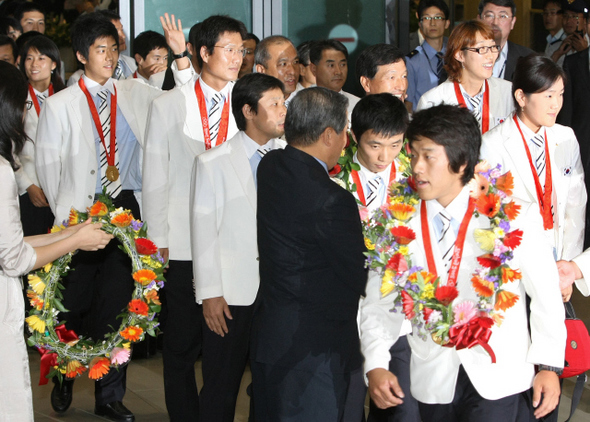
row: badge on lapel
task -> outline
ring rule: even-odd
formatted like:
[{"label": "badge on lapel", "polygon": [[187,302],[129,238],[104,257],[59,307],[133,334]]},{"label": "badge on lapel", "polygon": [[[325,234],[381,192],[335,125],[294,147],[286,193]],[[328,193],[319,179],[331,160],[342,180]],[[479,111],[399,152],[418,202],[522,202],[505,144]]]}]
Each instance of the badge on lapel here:
[{"label": "badge on lapel", "polygon": [[563,172],[564,176],[570,176],[572,173],[572,167],[570,166],[563,168]]}]

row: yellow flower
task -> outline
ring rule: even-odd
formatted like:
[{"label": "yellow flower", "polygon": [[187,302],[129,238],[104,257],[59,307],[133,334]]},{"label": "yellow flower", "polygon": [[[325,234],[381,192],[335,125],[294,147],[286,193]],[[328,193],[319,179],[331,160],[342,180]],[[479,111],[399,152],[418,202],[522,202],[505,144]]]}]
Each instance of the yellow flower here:
[{"label": "yellow flower", "polygon": [[383,281],[381,285],[380,291],[382,296],[383,297],[384,297],[390,294],[393,290],[395,286],[395,285],[393,282],[389,281],[390,282]]},{"label": "yellow flower", "polygon": [[55,225],[51,228],[50,232],[53,233],[61,231],[65,229],[65,226],[63,225]]},{"label": "yellow flower", "polygon": [[395,274],[394,270],[387,268],[384,273],[384,275],[382,279],[384,283],[386,282],[388,283],[392,281],[393,277]]},{"label": "yellow flower", "polygon": [[497,238],[504,237],[505,235],[505,231],[499,227],[497,227],[493,229],[493,231]]},{"label": "yellow flower", "polygon": [[125,342],[122,344],[125,349],[130,349],[130,342]]},{"label": "yellow flower", "polygon": [[47,273],[51,270],[52,266],[52,263],[50,263],[46,264],[43,268],[43,270]]},{"label": "yellow flower", "polygon": [[46,325],[44,321],[40,319],[37,315],[31,315],[25,319],[31,330],[37,331],[40,333],[44,333],[45,331]]},{"label": "yellow flower", "polygon": [[434,285],[430,283],[426,283],[420,297],[422,299],[430,299],[434,298]]},{"label": "yellow flower", "polygon": [[417,198],[413,197],[411,199],[410,197],[409,203],[412,205],[416,205],[420,202],[419,201]]},{"label": "yellow flower", "polygon": [[409,247],[405,245],[399,247],[398,252],[402,254],[403,255],[408,255],[409,253]]},{"label": "yellow flower", "polygon": [[487,252],[493,252],[494,248],[494,242],[496,238],[495,234],[492,230],[486,229],[474,229],[474,237],[481,249]]},{"label": "yellow flower", "polygon": [[42,294],[46,286],[44,282],[42,281],[40,277],[34,274],[29,274],[28,277],[28,283],[34,291],[38,294]]},{"label": "yellow flower", "polygon": [[157,269],[162,267],[162,264],[158,261],[153,259],[149,256],[145,255],[146,256],[141,256],[140,258],[143,263],[153,268]]},{"label": "yellow flower", "polygon": [[363,240],[365,241],[365,245],[368,250],[373,250],[375,249],[375,245],[372,243],[370,239],[366,238]]}]

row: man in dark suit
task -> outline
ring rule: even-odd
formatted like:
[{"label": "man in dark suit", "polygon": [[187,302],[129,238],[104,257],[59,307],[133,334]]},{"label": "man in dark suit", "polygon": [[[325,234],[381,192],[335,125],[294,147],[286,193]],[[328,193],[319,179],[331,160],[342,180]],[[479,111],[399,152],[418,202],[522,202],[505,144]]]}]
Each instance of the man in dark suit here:
[{"label": "man in dark suit", "polygon": [[[567,81],[565,87],[563,101],[563,106],[556,121],[560,124],[570,126],[574,131],[580,147],[580,153],[585,175],[586,188],[590,187],[590,119],[587,118],[590,114],[590,104],[587,99],[590,98],[590,65],[589,54],[590,50],[587,48],[577,53],[566,57],[563,68],[567,77]],[[586,229],[584,245],[585,250],[590,246],[590,207],[587,207],[586,214]]]},{"label": "man in dark suit", "polygon": [[514,0],[481,0],[478,7],[479,19],[492,27],[496,43],[502,48],[494,66],[493,73],[493,77],[501,78],[512,82],[512,79],[518,58],[534,52],[530,49],[507,40],[516,22],[516,6]]},{"label": "man in dark suit", "polygon": [[[359,298],[364,293],[366,278],[363,253],[365,249],[357,205],[352,195],[329,178],[328,170],[335,165],[346,142],[348,100],[344,96],[328,89],[316,87],[301,91],[290,104],[285,123],[285,133],[288,145],[285,150],[268,152],[258,167],[258,244],[260,259],[260,284],[253,326],[252,369],[254,407],[257,421],[341,421],[352,400],[347,397],[351,374],[359,370],[362,361],[356,320]],[[355,400],[360,418],[364,400]]]}]

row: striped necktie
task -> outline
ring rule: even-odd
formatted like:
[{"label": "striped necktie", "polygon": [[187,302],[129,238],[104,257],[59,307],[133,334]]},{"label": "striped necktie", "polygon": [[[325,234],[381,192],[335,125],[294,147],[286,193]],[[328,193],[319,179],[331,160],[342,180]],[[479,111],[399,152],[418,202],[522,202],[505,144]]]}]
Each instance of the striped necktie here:
[{"label": "striped necktie", "polygon": [[530,143],[534,146],[532,155],[530,156],[534,157],[534,162],[538,177],[541,184],[544,188],[545,176],[546,161],[545,152],[545,141],[543,135],[537,133],[532,139],[531,137]]},{"label": "striped necktie", "polygon": [[480,107],[481,103],[481,99],[479,95],[477,95],[473,97],[468,97],[469,100],[473,108],[472,112],[476,120],[480,123],[481,123],[481,118],[482,116]]},{"label": "striped necktie", "polygon": [[39,104],[40,108],[42,106],[44,102],[47,97],[46,94],[42,93],[38,94],[36,94],[37,99],[38,99]]},{"label": "striped necktie", "polygon": [[[99,115],[106,147],[109,148],[109,153],[111,153],[110,148],[110,139],[111,119],[110,108],[107,100],[110,93],[108,90],[103,90],[98,93],[98,97],[100,98],[99,109]],[[121,176],[118,177],[117,180],[113,181],[108,180],[106,176],[106,172],[108,165],[105,147],[101,148],[100,161],[101,181],[101,185],[106,188],[107,194],[114,198],[120,193],[122,187],[121,184]],[[115,148],[115,165],[120,171],[119,161],[118,146],[116,143]]]},{"label": "striped necktie", "polygon": [[450,266],[454,250],[455,238],[455,234],[451,227],[452,218],[444,209],[439,212],[438,216],[442,225],[442,229],[438,241],[439,247],[445,267],[445,268],[448,273]]},{"label": "striped necktie", "polygon": [[119,80],[123,77],[123,71],[120,60],[117,63],[114,73],[113,78]]},{"label": "striped necktie", "polygon": [[212,105],[208,115],[209,129],[210,133],[211,145],[214,146],[216,145],[216,140],[218,135],[222,112],[222,107],[224,103],[224,96],[220,93],[215,93],[211,99]]},{"label": "striped necktie", "polygon": [[367,182],[368,192],[366,199],[366,207],[368,207],[377,199],[381,185],[383,181],[381,176],[377,175],[377,176]]}]

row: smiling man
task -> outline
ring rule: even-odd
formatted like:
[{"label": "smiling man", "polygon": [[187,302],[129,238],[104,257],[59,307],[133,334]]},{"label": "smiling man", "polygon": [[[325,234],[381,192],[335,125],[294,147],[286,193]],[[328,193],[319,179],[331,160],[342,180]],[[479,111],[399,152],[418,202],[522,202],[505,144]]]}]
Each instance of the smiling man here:
[{"label": "smiling man", "polygon": [[35,31],[45,34],[45,13],[43,8],[39,4],[32,2],[27,2],[21,4],[16,10],[14,16],[21,25],[23,34],[30,31]]},{"label": "smiling man", "polygon": [[360,83],[367,94],[389,93],[404,101],[408,85],[406,64],[403,53],[396,47],[390,44],[376,44],[365,49],[359,56],[356,63],[356,73]]},{"label": "smiling man", "polygon": [[507,40],[516,22],[516,6],[514,0],[481,0],[478,7],[479,19],[492,27],[496,43],[501,47],[501,51],[495,64],[492,76],[510,81],[512,81],[517,59],[522,56],[526,56],[534,52],[530,49]]},{"label": "smiling man", "polygon": [[136,37],[133,44],[134,56],[137,66],[137,71],[132,74],[133,78],[137,78],[158,88],[162,87],[163,81],[165,76],[165,72],[168,66],[168,46],[164,36],[154,31],[144,31]]}]

